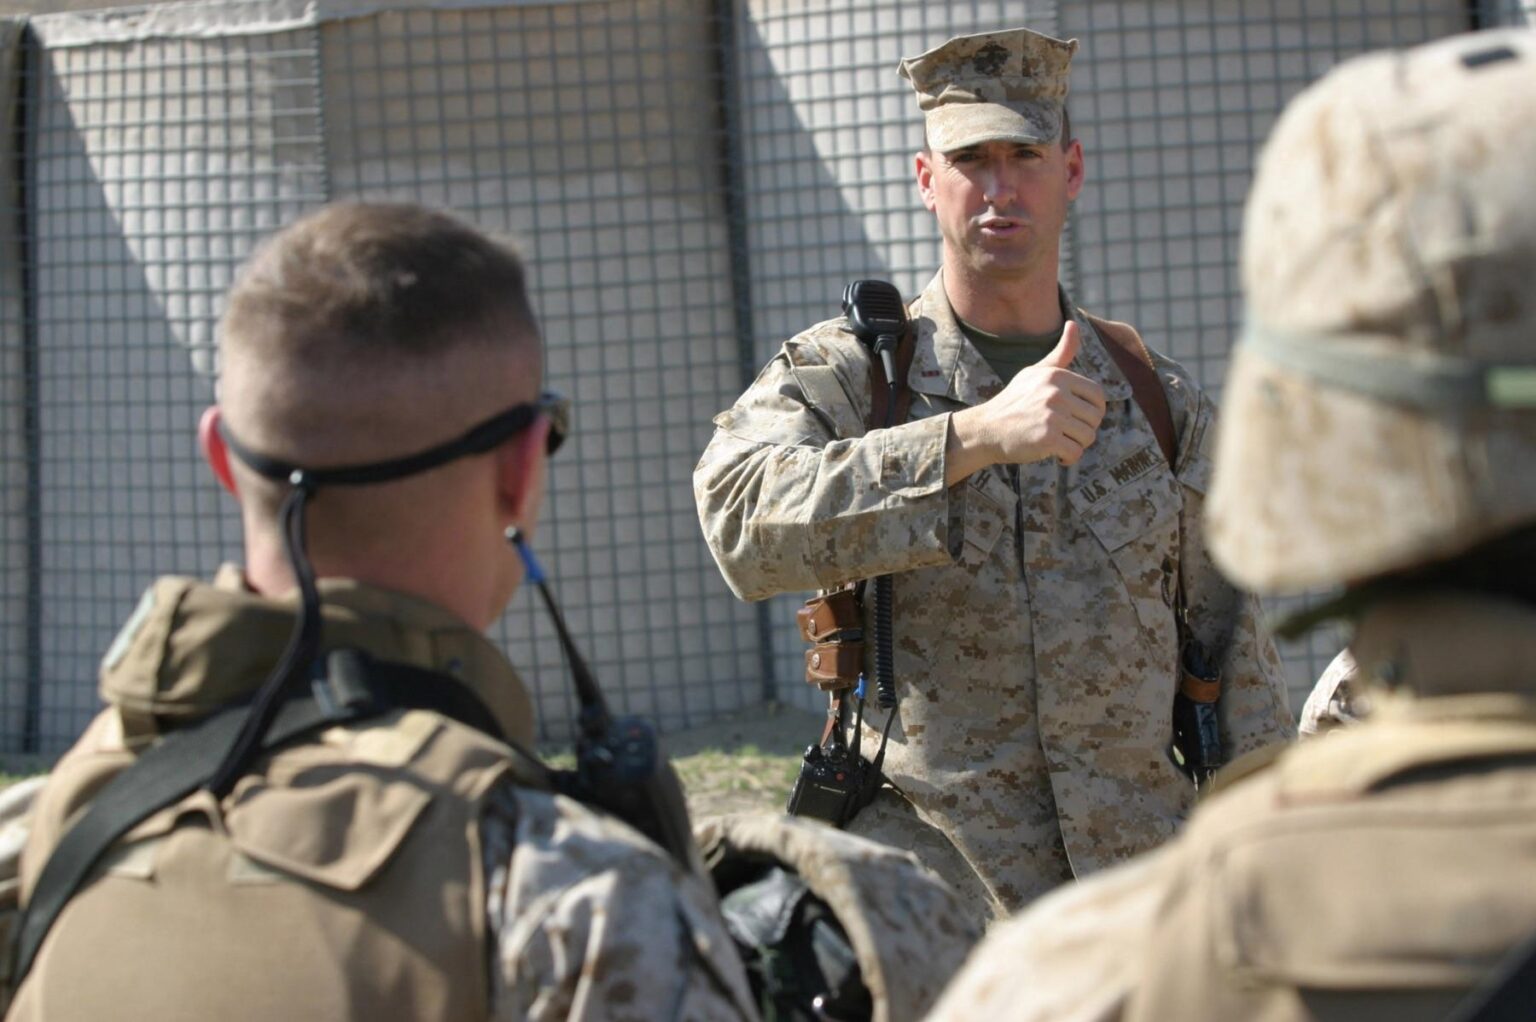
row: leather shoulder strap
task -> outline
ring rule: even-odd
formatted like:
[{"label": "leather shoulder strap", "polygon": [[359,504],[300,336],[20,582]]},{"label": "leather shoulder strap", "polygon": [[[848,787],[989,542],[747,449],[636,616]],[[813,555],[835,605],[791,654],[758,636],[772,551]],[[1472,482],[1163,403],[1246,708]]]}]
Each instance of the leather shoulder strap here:
[{"label": "leather shoulder strap", "polygon": [[1084,312],[1085,317],[1095,329],[1119,368],[1130,384],[1134,398],[1148,420],[1170,467],[1174,467],[1177,451],[1176,433],[1169,404],[1149,351],[1134,327],[1122,322],[1105,320]]},{"label": "leather shoulder strap", "polygon": [[[915,349],[915,330],[909,326],[898,345],[895,361],[896,365],[897,381],[894,410],[889,420],[890,424],[897,425],[906,422],[913,394],[907,380]],[[871,410],[866,425],[867,430],[886,427],[889,390],[881,360],[869,351]]]}]

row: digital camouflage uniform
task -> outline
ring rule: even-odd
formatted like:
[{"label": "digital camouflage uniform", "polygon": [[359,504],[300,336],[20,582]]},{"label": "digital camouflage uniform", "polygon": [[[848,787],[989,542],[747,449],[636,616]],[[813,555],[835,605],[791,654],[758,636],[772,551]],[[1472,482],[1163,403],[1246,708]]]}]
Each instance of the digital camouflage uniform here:
[{"label": "digital camouflage uniform", "polygon": [[[414,710],[328,731],[264,760],[221,804],[202,791],[141,823],[109,856],[104,874],[71,899],[18,993],[8,1018],[246,1018],[755,1019],[741,964],[717,914],[713,892],[631,828],[569,799],[528,787],[508,746],[436,714]],[[289,636],[293,606],[249,594],[237,569],[226,568],[213,586],[173,577],[158,581],[104,663],[101,692],[109,705],[55,769],[25,818],[4,823],[0,852],[31,830],[19,871],[23,902],[65,826],[100,784],[128,765],[159,723],[194,718],[260,684]],[[343,581],[323,580],[326,646],[353,646],[381,658],[454,674],[486,703],[511,739],[527,742],[533,733],[529,696],[501,652],[457,618],[422,600]],[[13,856],[0,856],[0,897],[15,897]]]},{"label": "digital camouflage uniform", "polygon": [[1303,707],[1298,722],[1298,737],[1310,737],[1328,733],[1339,727],[1356,722],[1369,711],[1369,698],[1363,691],[1358,667],[1350,651],[1346,649],[1337,654],[1316,682]]},{"label": "digital camouflage uniform", "polygon": [[1224,1022],[1237,1019],[1441,1022],[1469,989],[1536,928],[1536,889],[1529,882],[1536,818],[1536,612],[1503,602],[1449,597],[1402,606],[1368,619],[1370,646],[1413,658],[1412,692],[1380,693],[1368,720],[1287,749],[1271,763],[1234,764],[1246,777],[1218,777],[1219,787],[1171,845],[1049,897],[992,931],[930,1016],[931,1022],[967,1022],[980,1018],[1019,1022]]},{"label": "digital camouflage uniform", "polygon": [[925,1016],[980,936],[979,929],[962,902],[944,885],[926,874],[910,852],[862,839],[809,820],[757,813],[710,818],[699,825],[697,834],[704,857],[720,876],[722,862],[734,867],[757,859],[788,866],[803,880],[811,893],[829,906],[852,946],[871,1005],[870,1022],[913,1022]]},{"label": "digital camouflage uniform", "polygon": [[[1177,472],[1171,470],[1126,380],[1086,319],[1074,371],[1102,383],[1109,406],[1095,442],[1071,469],[1052,462],[986,468],[950,489],[943,484],[949,413],[993,397],[1002,383],[961,333],[938,276],[909,309],[916,330],[910,422],[864,434],[870,399],[868,355],[838,320],[821,323],[786,343],[736,405],[716,418],[717,430],[694,473],[695,494],[706,539],[730,586],[746,600],[894,572],[895,679],[902,701],[884,770],[911,805],[885,793],[850,829],[915,850],[981,911],[1013,911],[1055,885],[1154,846],[1171,835],[1193,801],[1193,787],[1169,760],[1170,716],[1179,658],[1172,604],[1181,572],[1190,601],[1193,632],[1211,649],[1223,651],[1222,723],[1229,750],[1236,754],[1291,734],[1280,666],[1252,599],[1235,594],[1214,572],[1201,540],[1200,509],[1210,470],[1211,404],[1177,363],[1157,357],[1178,435]],[[872,731],[862,744],[873,751],[880,736]]]},{"label": "digital camouflage uniform", "polygon": [[[1442,1020],[1536,931],[1536,889],[1530,882],[1536,824],[1536,596],[1528,581],[1536,538],[1536,209],[1529,183],[1536,164],[1536,34],[1507,30],[1454,37],[1408,51],[1367,55],[1341,65],[1286,108],[1261,156],[1245,219],[1243,268],[1248,321],[1229,376],[1209,509],[1213,553],[1240,584],[1275,593],[1344,585],[1337,608],[1356,616],[1350,646],[1372,709],[1360,724],[1231,767],[1176,840],[1155,853],[1050,897],[990,935],[940,1002],[935,1020],[1267,1020]],[[1491,1017],[1527,1017],[1530,1004]]]}]

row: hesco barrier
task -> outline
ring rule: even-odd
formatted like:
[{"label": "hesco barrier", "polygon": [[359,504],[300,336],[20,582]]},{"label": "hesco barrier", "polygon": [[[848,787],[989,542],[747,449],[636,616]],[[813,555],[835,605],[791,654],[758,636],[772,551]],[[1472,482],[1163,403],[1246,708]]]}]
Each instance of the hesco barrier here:
[{"label": "hesco barrier", "polygon": [[[731,598],[699,537],[689,478],[715,412],[727,406],[784,337],[835,313],[842,284],[856,276],[887,276],[912,295],[937,267],[937,234],[910,181],[921,124],[895,62],[953,35],[1020,24],[1082,40],[1069,107],[1089,157],[1089,181],[1065,243],[1064,281],[1084,306],[1127,321],[1217,389],[1241,312],[1234,265],[1240,214],[1254,152],[1284,100],[1344,56],[1530,17],[1530,3],[1385,0],[1031,3],[840,0],[717,0],[401,5],[289,0],[242,0],[0,19],[0,679],[0,753],[57,753],[94,712],[96,661],[143,588],[162,571],[203,574],[240,554],[236,511],[202,469],[192,438],[198,412],[212,397],[214,323],[233,271],[259,238],[294,216],[335,198],[398,198],[438,204],[523,244],[547,337],[550,384],[576,399],[576,436],[555,464],[538,545],[575,630],[616,702],[676,729],[772,696],[809,707],[789,597],[750,607]],[[558,649],[527,593],[520,595],[496,632],[534,688],[545,735],[568,734],[572,705]],[[1286,650],[1299,699],[1338,646],[1331,633]]]}]

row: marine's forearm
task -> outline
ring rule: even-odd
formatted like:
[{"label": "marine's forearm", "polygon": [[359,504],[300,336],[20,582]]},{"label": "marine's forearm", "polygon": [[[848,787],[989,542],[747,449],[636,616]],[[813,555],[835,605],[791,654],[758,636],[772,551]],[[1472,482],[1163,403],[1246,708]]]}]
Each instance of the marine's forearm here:
[{"label": "marine's forearm", "polygon": [[695,494],[705,537],[725,578],[739,597],[759,599],[784,592],[826,587],[855,579],[951,561],[953,509],[945,481],[946,414],[848,440],[832,440],[822,445],[757,443],[724,431],[717,432],[694,474]]}]

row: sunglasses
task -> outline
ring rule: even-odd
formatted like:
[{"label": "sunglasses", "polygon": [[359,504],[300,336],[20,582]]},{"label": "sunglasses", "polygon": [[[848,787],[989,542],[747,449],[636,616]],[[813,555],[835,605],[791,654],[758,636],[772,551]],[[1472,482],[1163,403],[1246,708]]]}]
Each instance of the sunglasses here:
[{"label": "sunglasses", "polygon": [[546,447],[547,454],[553,455],[565,441],[570,429],[570,401],[553,391],[544,391],[536,401],[518,404],[480,423],[455,439],[405,457],[370,464],[320,469],[309,469],[255,452],[239,441],[223,422],[220,431],[231,450],[251,468],[269,479],[298,481],[311,487],[337,485],[365,485],[390,481],[426,471],[462,457],[486,453],[532,425],[541,414],[551,422]]}]

